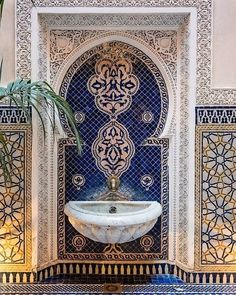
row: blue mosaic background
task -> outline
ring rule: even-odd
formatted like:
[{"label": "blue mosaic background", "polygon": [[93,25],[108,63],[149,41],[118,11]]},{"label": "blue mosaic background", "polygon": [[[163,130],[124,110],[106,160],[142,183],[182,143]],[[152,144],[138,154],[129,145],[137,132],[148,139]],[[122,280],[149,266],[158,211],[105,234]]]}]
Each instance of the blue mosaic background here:
[{"label": "blue mosaic background", "polygon": [[[129,170],[124,173],[121,178],[121,184],[120,191],[130,196],[134,200],[148,200],[152,201],[156,200],[161,203],[161,146],[156,146],[148,147],[138,146],[136,149],[136,153]],[[82,158],[79,156],[75,147],[67,146],[65,149],[65,165],[66,177],[65,188],[66,192],[65,197],[65,202],[80,200],[92,200],[106,191],[106,179],[103,173],[96,168],[91,152],[91,148],[87,146],[84,150]],[[66,216],[65,232],[66,230],[66,253],[72,253],[76,250],[72,244],[72,240],[75,235],[79,234],[68,221]],[[161,253],[161,229],[162,217],[160,217],[156,225],[148,234],[155,237],[155,243],[152,248],[152,252]],[[140,246],[140,238],[130,243],[122,244],[122,249],[129,252],[143,252],[143,250]],[[144,187],[140,185],[140,178],[142,174],[153,174],[154,179],[154,183],[147,192]],[[104,244],[98,243],[87,239],[86,252],[102,252],[104,248]],[[85,185],[78,191],[71,181],[74,174],[81,174],[85,177],[86,181]]]},{"label": "blue mosaic background", "polygon": [[[155,241],[153,246],[150,250],[151,253],[159,253],[159,259],[167,259],[168,197],[168,173],[165,179],[161,179],[163,174],[163,160],[165,160],[165,165],[164,170],[168,171],[167,164],[168,140],[163,140],[162,143],[151,146],[142,146],[143,141],[156,133],[155,132],[161,113],[162,102],[161,101],[160,91],[154,76],[146,64],[129,51],[128,56],[132,62],[133,68],[132,74],[136,75],[140,82],[140,87],[136,94],[132,96],[132,105],[127,111],[119,115],[118,121],[127,128],[130,137],[135,145],[135,155],[128,170],[122,174],[120,191],[129,196],[130,199],[137,200],[156,200],[163,204],[163,185],[165,182],[165,188],[166,198],[164,202],[165,209],[154,228],[147,234],[153,236]],[[66,99],[72,107],[74,112],[82,112],[85,116],[85,120],[80,125],[81,135],[85,143],[82,156],[81,158],[77,152],[75,146],[65,145],[65,203],[71,200],[92,200],[103,193],[107,191],[106,184],[106,176],[97,167],[91,151],[91,146],[98,134],[98,130],[103,126],[110,121],[109,116],[98,110],[95,104],[93,95],[88,91],[87,84],[90,77],[95,74],[95,67],[96,61],[100,58],[99,54],[95,54],[86,61],[76,72],[72,78],[67,90]],[[72,243],[73,237],[79,234],[68,221],[67,217],[65,217],[65,253],[75,253],[76,251]],[[86,246],[80,251],[84,253],[101,253],[104,249],[106,245],[86,239]],[[141,253],[145,251],[140,245],[140,239],[120,245],[125,253]],[[72,183],[72,179],[74,174],[80,174],[84,176],[85,180],[85,185],[78,190]],[[147,190],[140,183],[141,176],[151,174],[154,181],[152,186]],[[154,119],[149,123],[142,121],[142,115],[145,110],[153,113]],[[165,251],[163,251],[163,237],[165,240]],[[76,256],[64,256],[61,258],[69,258]],[[163,226],[166,228],[163,233]]]},{"label": "blue mosaic background", "polygon": [[[161,102],[160,91],[154,76],[147,66],[142,61],[130,53],[127,57],[132,61],[133,69],[132,73],[138,77],[140,81],[140,86],[138,92],[133,96],[131,108],[125,112],[120,114],[118,121],[128,129],[130,136],[136,145],[142,144],[143,140],[154,134],[159,121],[162,107]],[[95,74],[95,66],[96,62],[100,56],[98,55],[94,55],[84,63],[82,67],[76,72],[71,81],[67,90],[66,99],[71,106],[74,112],[83,112],[85,116],[85,120],[80,126],[81,135],[86,144],[90,146],[96,137],[99,129],[106,123],[110,121],[108,116],[102,112],[98,110],[95,104],[93,95],[88,90],[87,83],[90,77]],[[153,115],[153,121],[147,124],[142,121],[142,113],[145,111],[151,111]]]}]

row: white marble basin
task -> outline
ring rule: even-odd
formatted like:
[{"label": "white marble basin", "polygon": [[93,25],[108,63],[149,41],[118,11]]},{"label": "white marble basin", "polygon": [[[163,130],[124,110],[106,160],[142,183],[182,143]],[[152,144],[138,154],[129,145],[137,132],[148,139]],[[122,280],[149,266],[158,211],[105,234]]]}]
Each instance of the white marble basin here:
[{"label": "white marble basin", "polygon": [[162,212],[162,207],[158,202],[142,201],[70,201],[65,206],[64,212],[68,217],[70,222],[77,231],[92,240],[103,243],[123,243],[132,241],[142,236],[152,229]]}]

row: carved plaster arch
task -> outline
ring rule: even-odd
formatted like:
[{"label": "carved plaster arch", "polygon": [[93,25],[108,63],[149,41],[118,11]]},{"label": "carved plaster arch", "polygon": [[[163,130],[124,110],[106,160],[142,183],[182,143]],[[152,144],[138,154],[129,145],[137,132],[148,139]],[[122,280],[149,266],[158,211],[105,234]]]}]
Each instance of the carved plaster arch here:
[{"label": "carved plaster arch", "polygon": [[[170,131],[174,131],[170,141],[170,151],[172,151],[169,160],[169,166],[174,168],[170,171],[170,188],[170,195],[173,199],[170,203],[170,217],[173,213],[172,227],[170,231],[170,260],[175,260],[188,265],[193,265],[193,251],[192,243],[194,235],[193,226],[187,221],[187,216],[194,217],[194,210],[192,205],[194,201],[194,194],[189,187],[189,179],[193,182],[194,175],[188,168],[189,159],[194,148],[194,140],[192,134],[189,144],[190,131],[194,130],[194,117],[189,115],[195,104],[195,90],[196,82],[195,75],[188,76],[190,72],[195,73],[195,58],[196,46],[195,42],[196,32],[196,16],[192,8],[185,8],[190,12],[190,23],[187,18],[178,34],[180,38],[178,44],[178,70],[179,76],[173,89],[177,97],[174,101],[176,106],[173,113],[172,120],[168,119],[170,123]],[[39,216],[39,225],[35,230],[35,246],[39,245],[34,256],[34,260],[41,268],[52,263],[55,263],[57,256],[55,245],[57,242],[57,223],[56,208],[57,184],[55,177],[57,170],[57,158],[55,138],[48,136],[48,145],[46,150],[46,154],[39,150],[39,156],[35,166],[36,175],[39,175],[39,181],[34,190],[40,197],[35,203],[36,204],[34,212]],[[53,21],[41,32],[38,27],[38,19],[39,11],[37,7],[32,24],[32,28],[38,33],[36,41],[32,43],[32,73],[34,79],[43,78],[49,80],[50,72],[49,39],[50,29],[54,29],[59,27]],[[133,45],[133,40],[140,44],[138,48],[143,45],[142,40],[136,40],[135,36],[126,37],[125,32],[115,31],[107,33],[107,27],[102,24],[104,29],[97,34],[94,40],[99,39],[95,45],[101,43],[101,33],[106,41],[108,36],[112,42],[115,35],[121,36],[119,40],[125,42],[125,37],[129,39],[126,43]],[[25,66],[21,63],[26,60],[28,67],[27,71],[30,71],[30,49],[25,51],[25,46],[19,42],[20,46],[18,59],[19,71],[25,71]],[[40,147],[43,138],[42,133],[34,132],[36,145]],[[145,44],[143,51],[145,53],[150,52],[149,57],[154,61],[151,57],[151,55],[157,55]],[[130,9],[130,13],[138,16],[137,11],[133,11],[133,7],[124,7],[125,12]],[[28,39],[28,26],[26,31],[24,27],[22,33],[25,37],[20,40]],[[87,48],[91,48],[90,40],[82,44],[81,49],[87,44]],[[63,26],[59,26],[65,30],[70,28],[63,20]],[[57,77],[61,77],[60,72],[63,67],[61,66],[58,71]],[[141,14],[145,13],[145,9],[140,7]],[[62,8],[61,13],[64,14],[66,8]],[[165,66],[159,68],[164,78],[162,70]],[[181,235],[176,236],[176,231],[179,231]],[[19,5],[20,11],[26,12]],[[71,29],[78,29],[78,24]],[[176,201],[181,195],[181,202]],[[57,135],[58,140],[63,133]],[[90,23],[85,29],[91,28]],[[178,131],[181,125],[181,135]],[[180,210],[176,212],[179,203]],[[177,248],[179,254],[177,258],[176,254]],[[105,6],[100,12],[104,13]],[[22,58],[21,51],[22,51],[25,58]],[[173,8],[166,9],[170,12]],[[68,55],[64,62],[68,61]],[[202,95],[202,101],[206,97]],[[170,74],[170,85],[172,79]],[[72,12],[76,12],[75,7]],[[44,24],[40,22],[44,29]],[[35,148],[36,153],[39,148]],[[45,244],[45,240],[50,241]],[[168,97],[171,99],[170,92]],[[148,25],[146,29],[151,28]],[[97,31],[96,27],[92,29]],[[152,7],[151,11],[156,8]]]},{"label": "carved plaster arch", "polygon": [[145,43],[135,37],[131,38],[131,36],[126,36],[124,32],[121,33],[117,32],[106,32],[101,35],[91,39],[85,42],[80,46],[76,47],[67,57],[61,65],[54,79],[53,84],[54,89],[59,92],[62,82],[67,72],[70,67],[78,58],[80,56],[91,49],[99,45],[107,42],[118,41],[125,43],[134,47],[140,50],[146,54],[158,68],[160,71],[166,84],[167,92],[168,90],[169,102],[168,111],[164,129],[160,135],[160,138],[171,137],[173,130],[173,124],[175,120],[176,100],[176,86],[174,80],[174,78],[171,73],[161,56]]}]

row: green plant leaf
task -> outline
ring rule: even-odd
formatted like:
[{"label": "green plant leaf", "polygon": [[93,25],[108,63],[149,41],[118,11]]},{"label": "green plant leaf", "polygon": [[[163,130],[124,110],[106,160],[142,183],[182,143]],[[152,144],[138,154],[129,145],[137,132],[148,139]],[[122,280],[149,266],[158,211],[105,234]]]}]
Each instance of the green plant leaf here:
[{"label": "green plant leaf", "polygon": [[0,133],[0,147],[1,145],[0,152],[0,166],[3,172],[3,176],[5,181],[5,183],[10,182],[11,182],[12,161],[10,154],[10,152],[7,145],[7,142],[3,133],[1,131]]},{"label": "green plant leaf", "polygon": [[[81,155],[82,147],[82,142],[78,128],[75,119],[74,114],[70,106],[66,100],[59,95],[57,95],[50,85],[46,82],[42,81],[38,81],[31,83],[31,80],[17,80],[8,84],[7,87],[0,87],[0,101],[6,99],[9,101],[10,107],[13,106],[24,111],[28,119],[29,123],[32,123],[31,114],[29,108],[30,106],[34,110],[38,117],[41,123],[44,136],[44,140],[46,135],[46,131],[44,119],[44,115],[48,120],[54,134],[55,131],[55,124],[56,126],[55,117],[61,112],[63,112],[74,134],[75,139],[77,146],[78,151]],[[2,148],[0,158],[1,156],[0,163],[6,177],[9,177],[10,171],[6,174],[8,168],[11,167],[3,163],[4,159],[6,159],[8,150]],[[2,142],[4,139],[2,136]]]},{"label": "green plant leaf", "polygon": [[0,0],[0,22],[2,18],[3,8],[4,4],[4,0]]},{"label": "green plant leaf", "polygon": [[[1,59],[0,66],[0,82],[1,84],[2,76],[3,62],[3,59]],[[1,94],[0,93],[0,95],[1,95]]]}]

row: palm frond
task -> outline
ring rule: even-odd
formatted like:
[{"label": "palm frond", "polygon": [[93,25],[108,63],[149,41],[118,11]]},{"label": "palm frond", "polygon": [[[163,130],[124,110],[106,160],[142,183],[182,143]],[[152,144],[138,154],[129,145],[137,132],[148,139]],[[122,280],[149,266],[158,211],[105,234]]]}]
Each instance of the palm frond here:
[{"label": "palm frond", "polygon": [[[3,12],[3,8],[4,6],[5,0],[0,0],[0,20],[1,22]],[[34,0],[31,0],[32,5],[35,6],[35,4]]]},{"label": "palm frond", "polygon": [[4,0],[0,0],[0,21],[1,21],[3,9],[4,4]]},{"label": "palm frond", "polygon": [[[31,114],[28,107],[30,107],[35,110],[40,120],[45,138],[46,130],[44,120],[41,111],[43,111],[47,118],[48,118],[52,128],[53,134],[55,130],[55,113],[63,112],[74,133],[78,151],[81,153],[82,142],[76,123],[73,112],[69,105],[61,96],[57,95],[48,83],[41,81],[31,83],[31,80],[17,80],[8,84],[7,87],[0,87],[0,102],[7,99],[10,106],[14,106],[23,110],[30,123],[31,121]],[[4,134],[0,132],[0,167],[2,170],[6,181],[11,181],[11,168],[12,160]],[[0,25],[2,19],[4,4],[6,4],[6,0],[0,0]],[[0,62],[0,82],[2,73],[3,59]],[[35,1],[31,0],[32,5],[35,6]]]},{"label": "palm frond", "polygon": [[[45,139],[46,131],[44,119],[42,111],[48,119],[52,128],[54,134],[56,124],[55,119],[55,113],[63,112],[67,120],[70,125],[74,135],[77,146],[78,151],[81,155],[82,147],[82,141],[78,130],[73,112],[70,106],[67,101],[59,95],[58,96],[48,83],[43,81],[39,81],[31,83],[31,80],[17,80],[10,83],[5,87],[0,87],[0,102],[7,99],[10,106],[13,106],[23,110],[28,118],[29,122],[31,122],[31,114],[29,110],[29,106],[34,109],[40,120],[42,126],[44,137]],[[10,173],[8,161],[10,164],[9,157],[7,163],[6,160],[9,154],[5,140],[3,134],[0,133],[0,143],[2,143],[3,148],[1,149],[0,156],[0,166],[2,167],[5,177],[9,180]]]},{"label": "palm frond", "polygon": [[5,183],[10,182],[11,182],[12,160],[10,154],[10,152],[8,148],[6,139],[3,133],[0,132],[0,166],[2,170]]},{"label": "palm frond", "polygon": [[1,84],[2,75],[3,61],[3,59],[1,59],[0,66],[0,82]]},{"label": "palm frond", "polygon": [[53,130],[54,130],[55,126],[55,115],[51,118],[49,110],[51,108],[55,108],[55,111],[58,112],[62,111],[65,115],[70,125],[75,136],[76,141],[77,145],[78,151],[81,152],[81,147],[82,143],[78,129],[76,123],[73,112],[70,106],[65,99],[55,93],[55,92],[47,82],[41,81],[33,82],[32,84],[30,80],[17,80],[10,83],[5,87],[0,87],[0,101],[7,98],[12,103],[16,106],[23,109],[29,119],[30,115],[26,105],[31,106],[37,113],[41,122],[43,128],[44,134],[46,133],[45,124],[43,118],[39,109],[43,109],[47,116],[49,120]]}]

